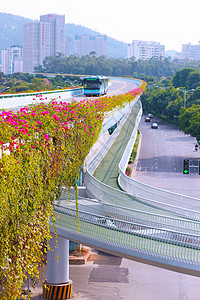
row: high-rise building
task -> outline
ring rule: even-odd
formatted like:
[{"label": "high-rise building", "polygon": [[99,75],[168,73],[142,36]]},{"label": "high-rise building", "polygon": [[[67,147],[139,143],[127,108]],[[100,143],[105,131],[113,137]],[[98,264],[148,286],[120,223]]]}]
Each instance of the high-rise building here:
[{"label": "high-rise building", "polygon": [[164,58],[165,52],[165,46],[160,44],[159,42],[151,41],[145,41],[137,40],[133,40],[131,44],[128,44],[127,55],[128,58],[134,57],[137,60],[141,59],[142,60],[147,60],[153,57],[158,58],[162,57],[163,58]]},{"label": "high-rise building", "polygon": [[23,54],[22,47],[15,45],[11,46],[11,47],[1,51],[2,70],[3,73],[6,74],[12,74],[18,72],[23,72]]},{"label": "high-rise building", "polygon": [[45,15],[40,16],[40,22],[45,22],[50,24],[50,56],[55,56],[61,53],[64,55],[65,55],[65,46],[66,42],[65,33],[65,15],[49,14]]},{"label": "high-rise building", "polygon": [[66,44],[65,55],[68,57],[72,55],[72,36],[68,36],[66,39]]},{"label": "high-rise building", "polygon": [[193,45],[190,43],[186,44],[184,44],[182,45],[182,49],[181,53],[182,59],[196,60],[200,60],[200,44],[196,45]]},{"label": "high-rise building", "polygon": [[93,52],[97,55],[95,56],[106,56],[107,54],[107,36],[102,36],[100,35],[96,36],[80,35],[76,35],[75,38],[75,55],[80,56],[80,57],[83,56],[88,55]]},{"label": "high-rise building", "polygon": [[24,24],[23,37],[23,71],[26,72],[33,72],[35,67],[42,65],[43,61],[45,57],[50,56],[50,27],[49,23],[41,22],[35,21],[37,22],[32,22],[26,23]]},{"label": "high-rise building", "polygon": [[55,56],[60,53],[65,54],[65,42],[66,44],[65,36],[65,16],[63,15],[51,14],[40,16],[40,21],[26,23],[24,24],[23,39],[23,53],[24,69],[23,67],[24,72],[33,72],[35,67],[43,64],[45,57],[51,56]]}]

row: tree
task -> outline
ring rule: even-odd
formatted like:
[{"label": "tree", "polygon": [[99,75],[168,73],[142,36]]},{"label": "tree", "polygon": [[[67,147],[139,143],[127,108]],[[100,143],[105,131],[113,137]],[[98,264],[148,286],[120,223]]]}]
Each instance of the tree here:
[{"label": "tree", "polygon": [[190,74],[191,73],[196,71],[196,69],[192,68],[185,68],[179,71],[173,76],[172,83],[175,88],[180,87],[184,87],[185,89],[189,88],[187,86],[187,81],[188,77]]},{"label": "tree", "polygon": [[185,86],[186,84],[186,89],[196,89],[199,85],[200,87],[200,71],[196,70],[195,70],[191,72],[190,72],[187,77],[187,80]]},{"label": "tree", "polygon": [[88,54],[91,56],[96,56],[97,55],[96,51],[92,51]]},{"label": "tree", "polygon": [[179,122],[179,127],[185,134],[189,134],[192,136],[197,138],[197,140],[200,140],[200,105],[193,105],[189,108],[186,108],[188,109],[182,107],[180,111]]},{"label": "tree", "polygon": [[190,107],[194,104],[200,104],[200,86],[198,87],[193,91],[189,94],[189,96],[187,100],[187,107]]}]

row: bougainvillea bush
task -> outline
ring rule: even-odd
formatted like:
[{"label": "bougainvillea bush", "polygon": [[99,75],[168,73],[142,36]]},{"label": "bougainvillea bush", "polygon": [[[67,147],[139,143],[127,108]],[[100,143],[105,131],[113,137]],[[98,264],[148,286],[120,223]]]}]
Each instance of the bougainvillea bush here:
[{"label": "bougainvillea bush", "polygon": [[43,242],[50,240],[49,221],[53,216],[53,206],[54,200],[59,198],[63,186],[69,188],[76,184],[81,168],[90,149],[99,136],[106,113],[131,101],[138,95],[142,93],[145,87],[145,82],[138,88],[123,95],[108,97],[94,98],[78,102],[74,101],[70,103],[53,101],[48,104],[43,103],[22,108],[18,112],[6,111],[0,111],[0,146],[1,150],[0,165],[0,193],[1,197],[0,214],[0,299],[16,300],[20,292],[28,273],[32,279],[38,278],[38,266],[42,263]]}]

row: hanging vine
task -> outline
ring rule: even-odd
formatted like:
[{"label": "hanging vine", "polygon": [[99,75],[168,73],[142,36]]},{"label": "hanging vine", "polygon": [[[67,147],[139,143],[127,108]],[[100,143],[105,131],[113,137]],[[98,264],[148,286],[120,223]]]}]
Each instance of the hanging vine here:
[{"label": "hanging vine", "polygon": [[48,104],[43,103],[22,108],[16,113],[9,111],[0,111],[0,146],[1,150],[0,165],[0,192],[1,196],[0,215],[0,299],[7,300],[16,300],[19,295],[24,281],[28,273],[32,279],[38,278],[38,266],[42,264],[43,246],[43,240],[50,240],[49,220],[53,215],[53,206],[55,199],[59,198],[63,187],[69,188],[76,184],[80,170],[91,147],[96,142],[102,127],[102,122],[107,113],[115,108],[119,108],[131,101],[145,89],[145,82],[140,87],[124,95],[98,98],[79,102],[74,101],[70,103],[53,101]]}]

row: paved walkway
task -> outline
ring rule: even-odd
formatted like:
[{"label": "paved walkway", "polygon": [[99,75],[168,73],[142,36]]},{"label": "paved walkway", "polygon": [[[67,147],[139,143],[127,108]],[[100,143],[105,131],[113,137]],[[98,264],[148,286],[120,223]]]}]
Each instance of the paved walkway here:
[{"label": "paved walkway", "polygon": [[[182,274],[158,268],[126,259],[110,255],[93,250],[86,264],[80,265],[70,265],[70,279],[73,280],[73,293],[71,299],[76,300],[200,300],[200,278]],[[42,295],[42,283],[43,279],[46,279],[46,268],[40,274],[41,281],[39,282],[34,290],[31,287],[32,293],[31,300],[39,300],[44,299]]]}]

